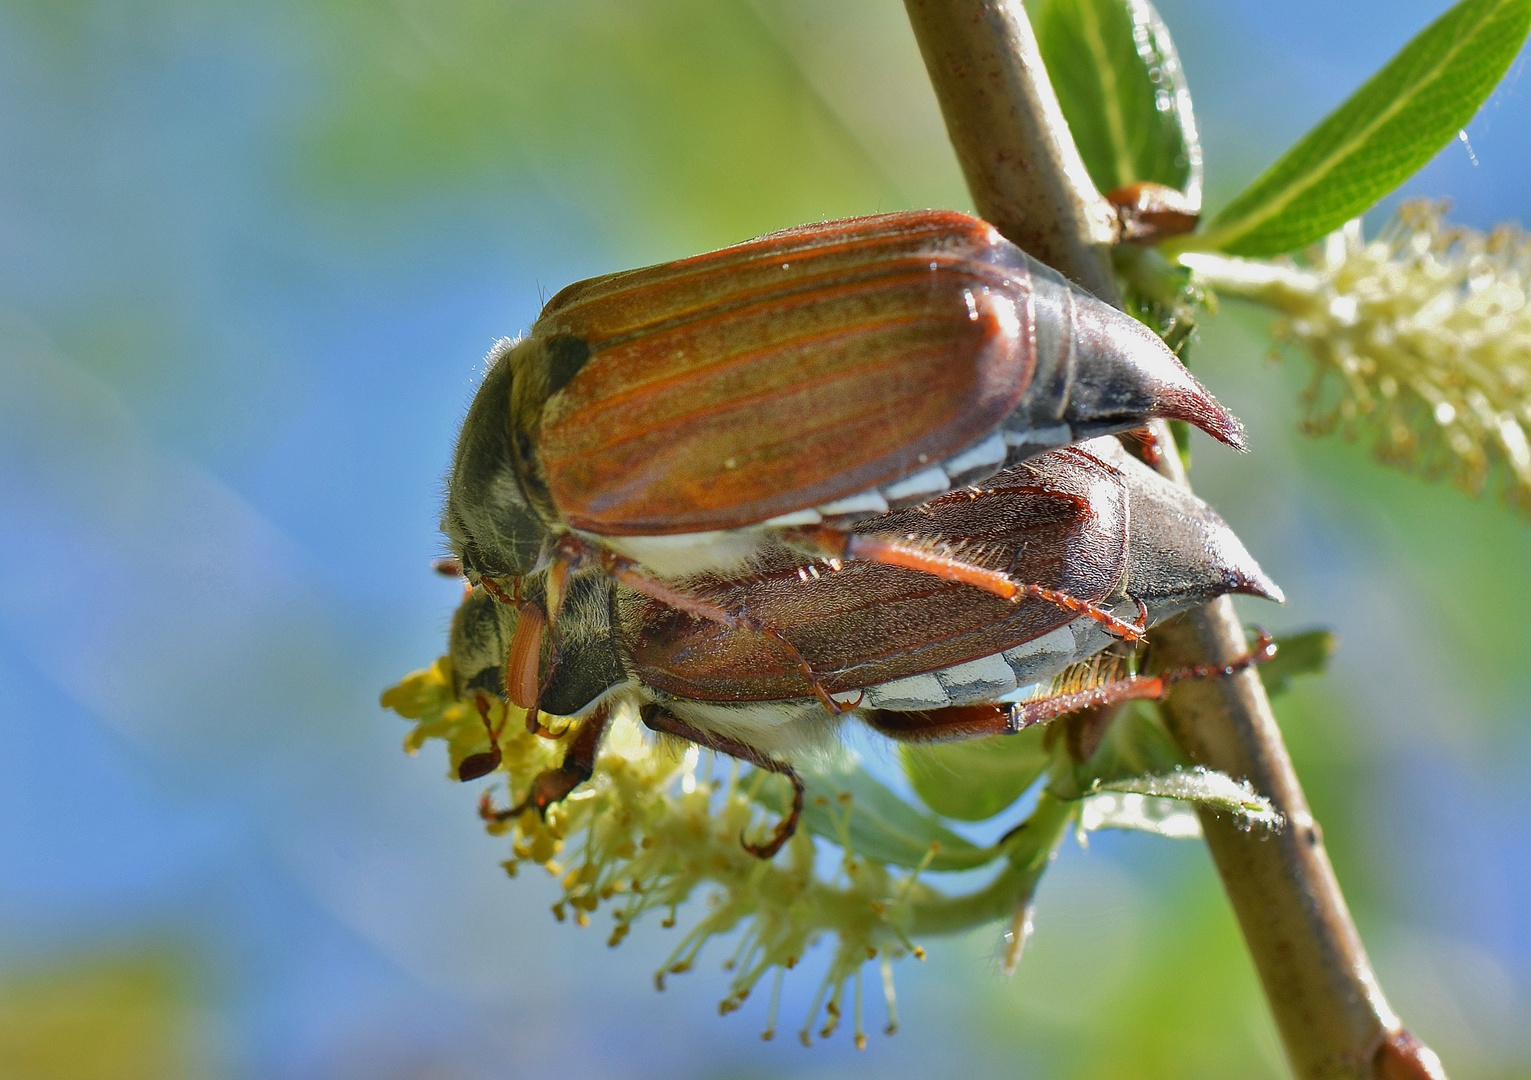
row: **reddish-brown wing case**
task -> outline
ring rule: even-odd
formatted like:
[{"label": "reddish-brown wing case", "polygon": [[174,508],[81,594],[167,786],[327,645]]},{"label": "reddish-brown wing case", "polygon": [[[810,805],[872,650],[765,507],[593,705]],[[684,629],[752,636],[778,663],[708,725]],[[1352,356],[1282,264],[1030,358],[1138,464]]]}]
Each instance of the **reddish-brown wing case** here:
[{"label": "reddish-brown wing case", "polygon": [[[1012,602],[922,573],[874,563],[850,561],[838,572],[823,569],[803,580],[789,555],[743,579],[699,581],[693,591],[731,610],[744,611],[761,624],[782,628],[829,692],[848,691],[944,668],[1012,648],[1070,622],[1073,616],[1044,601]],[[1127,491],[1119,472],[1086,452],[1070,448],[996,474],[980,491],[959,491],[915,508],[886,515],[860,527],[864,531],[944,541],[982,565],[1008,571],[1013,577],[1098,603],[1114,591],[1127,565]],[[620,620],[629,639],[623,642],[642,682],[686,699],[735,702],[809,697],[814,692],[789,654],[767,636],[727,629],[645,598],[630,596],[623,601],[637,608]]]},{"label": "reddish-brown wing case", "polygon": [[546,306],[532,334],[546,342],[569,342],[582,363],[565,384],[557,372],[534,440],[550,494],[565,522],[602,535],[638,535],[738,528],[891,481],[966,448],[989,433],[1018,405],[1035,367],[1031,278],[1024,262],[991,226],[960,213],[920,211],[804,226],[679,262],[593,279],[562,290]]}]

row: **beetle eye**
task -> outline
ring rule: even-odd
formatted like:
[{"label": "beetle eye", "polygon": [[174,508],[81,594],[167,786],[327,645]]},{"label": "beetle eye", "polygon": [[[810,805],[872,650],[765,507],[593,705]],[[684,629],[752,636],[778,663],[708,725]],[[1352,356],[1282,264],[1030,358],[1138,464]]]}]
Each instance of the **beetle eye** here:
[{"label": "beetle eye", "polygon": [[485,557],[482,553],[472,542],[464,543],[462,554],[462,561],[465,574],[470,582],[477,584],[484,578],[497,578],[513,576]]}]

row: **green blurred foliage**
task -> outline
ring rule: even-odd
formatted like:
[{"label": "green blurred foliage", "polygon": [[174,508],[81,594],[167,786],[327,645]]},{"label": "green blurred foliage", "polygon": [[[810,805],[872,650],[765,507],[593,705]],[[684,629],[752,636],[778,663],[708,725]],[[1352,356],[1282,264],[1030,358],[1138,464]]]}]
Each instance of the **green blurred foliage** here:
[{"label": "green blurred foliage", "polygon": [[1412,39],[1392,60],[1219,212],[1204,233],[1184,244],[1241,255],[1270,256],[1296,251],[1365,212],[1423,166],[1469,122],[1501,80],[1524,44],[1531,19],[1529,0],[1462,0]]},{"label": "green blurred foliage", "polygon": [[1044,744],[1046,729],[1040,726],[1014,735],[943,744],[900,744],[898,751],[906,776],[922,801],[942,815],[959,820],[982,821],[1000,813],[1018,799],[1046,768],[1052,756]]},{"label": "green blurred foliage", "polygon": [[[921,205],[969,206],[900,4],[863,0],[566,0],[320,1],[285,5],[259,32],[273,36],[297,76],[297,102],[255,157],[291,186],[289,212],[327,234],[346,229],[383,249],[429,205],[467,198],[513,211],[519,200],[567,203],[604,238],[612,268],[694,252],[802,221]],[[1013,982],[984,975],[981,957],[962,957],[960,1026],[943,1037],[985,1041],[1006,1074],[1022,1059],[1059,1078],[1276,1077],[1282,1073],[1261,997],[1217,879],[1197,845],[1126,836],[1123,859],[1069,856],[1043,881],[1034,940]],[[1362,448],[1278,440],[1295,427],[1301,370],[1263,367],[1261,335],[1217,327],[1197,350],[1198,372],[1265,436],[1252,456],[1227,465],[1199,455],[1221,471],[1202,488],[1265,559],[1286,539],[1271,505],[1321,514],[1389,575],[1387,594],[1373,597],[1377,618],[1396,620],[1415,650],[1390,662],[1444,673],[1463,710],[1441,717],[1419,745],[1496,759],[1523,737],[1523,704],[1531,688],[1521,616],[1531,605],[1525,525],[1500,509],[1378,469]],[[200,1076],[184,975],[173,962],[147,957],[92,961],[0,979],[0,1076],[30,1079]],[[1276,707],[1334,861],[1367,936],[1413,917],[1402,889],[1410,869],[1381,865],[1376,832],[1383,771],[1374,732],[1397,719],[1358,699],[1342,668],[1334,674],[1295,681]],[[172,237],[147,250],[141,279],[108,281],[85,319],[87,293],[72,294],[48,315],[70,349],[117,385],[138,380],[200,411],[204,384],[154,375],[192,371],[184,280],[198,277]],[[53,50],[38,57],[62,97],[106,96],[120,70],[93,63],[91,40],[168,65],[180,40],[198,33],[236,41],[251,19],[235,5],[158,1],[133,7],[96,0],[9,0],[8,4]],[[590,978],[647,989],[643,961],[603,952]],[[303,378],[253,347],[250,374]],[[1451,1018],[1409,1017],[1427,1039]],[[303,642],[285,671],[314,663]],[[930,1022],[910,1015],[902,1040]],[[1293,608],[1292,621],[1310,625],[1316,613]],[[267,736],[230,725],[233,739]]]},{"label": "green blurred foliage", "polygon": [[668,255],[689,253],[785,225],[907,205],[898,185],[817,91],[797,59],[772,32],[769,10],[738,0],[665,0],[637,5],[619,0],[560,3],[458,0],[445,4],[407,0],[390,6],[332,0],[312,11],[322,23],[322,66],[332,74],[333,97],[304,134],[303,177],[321,194],[343,201],[425,190],[440,198],[457,186],[492,182],[508,195],[524,185],[540,184],[595,214],[617,245],[658,234]]},{"label": "green blurred foliage", "polygon": [[202,1019],[188,994],[188,977],[181,962],[173,955],[152,952],[94,955],[0,976],[0,1076],[13,1080],[204,1080],[211,1075],[200,1038]]},{"label": "green blurred foliage", "polygon": [[[1049,1063],[1047,1075],[1074,1080],[1119,1080],[1129,1077],[1211,1080],[1277,1078],[1286,1075],[1258,985],[1250,969],[1238,931],[1203,848],[1174,841],[1142,838],[1139,843],[1174,849],[1175,881],[1153,891],[1137,891],[1102,875],[1089,890],[1071,882],[1077,908],[1072,912],[1058,912],[1045,879],[1038,899],[1039,930],[1012,987],[988,994],[979,1022],[986,1035],[1014,1056],[1042,1054]],[[1070,930],[1049,940],[1048,920]]]}]

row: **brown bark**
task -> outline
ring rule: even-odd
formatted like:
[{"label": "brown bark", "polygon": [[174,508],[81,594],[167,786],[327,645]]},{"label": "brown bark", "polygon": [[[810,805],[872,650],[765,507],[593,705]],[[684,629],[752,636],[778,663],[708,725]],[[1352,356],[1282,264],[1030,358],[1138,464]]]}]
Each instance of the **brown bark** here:
[{"label": "brown bark", "polygon": [[[1171,733],[1195,762],[1251,782],[1286,818],[1279,831],[1252,831],[1215,812],[1200,813],[1207,842],[1253,958],[1293,1072],[1302,1080],[1341,1078],[1445,1080],[1435,1055],[1402,1029],[1378,986],[1256,672],[1224,680],[1180,684],[1165,706]],[[1088,178],[1061,113],[1020,0],[905,0],[908,13],[978,212],[1010,239],[1103,298],[1119,302],[1109,258],[1110,212]],[[1230,600],[1224,597],[1154,634],[1167,665],[1192,662],[1226,663],[1246,651],[1246,638]],[[1186,482],[1177,454],[1165,454],[1175,480]],[[1162,426],[1161,445],[1174,448]]]},{"label": "brown bark", "polygon": [[1108,255],[1114,236],[1114,213],[1089,179],[1046,74],[1032,29],[1019,3],[952,2],[948,0],[906,0],[906,6],[954,148],[981,216],[1019,246],[1098,295],[1114,300],[1116,291]]}]

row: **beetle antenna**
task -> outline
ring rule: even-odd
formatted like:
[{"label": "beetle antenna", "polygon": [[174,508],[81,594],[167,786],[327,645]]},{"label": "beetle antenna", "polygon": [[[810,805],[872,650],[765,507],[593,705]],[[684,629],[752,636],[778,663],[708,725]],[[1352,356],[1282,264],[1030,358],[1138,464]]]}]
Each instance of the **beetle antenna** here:
[{"label": "beetle antenna", "polygon": [[543,816],[549,807],[562,801],[580,784],[591,778],[600,744],[610,721],[610,707],[600,706],[581,722],[559,768],[543,771],[535,777],[524,799],[506,809],[495,808],[487,792],[480,799],[479,814],[488,823],[501,823],[515,819],[530,807]]}]

